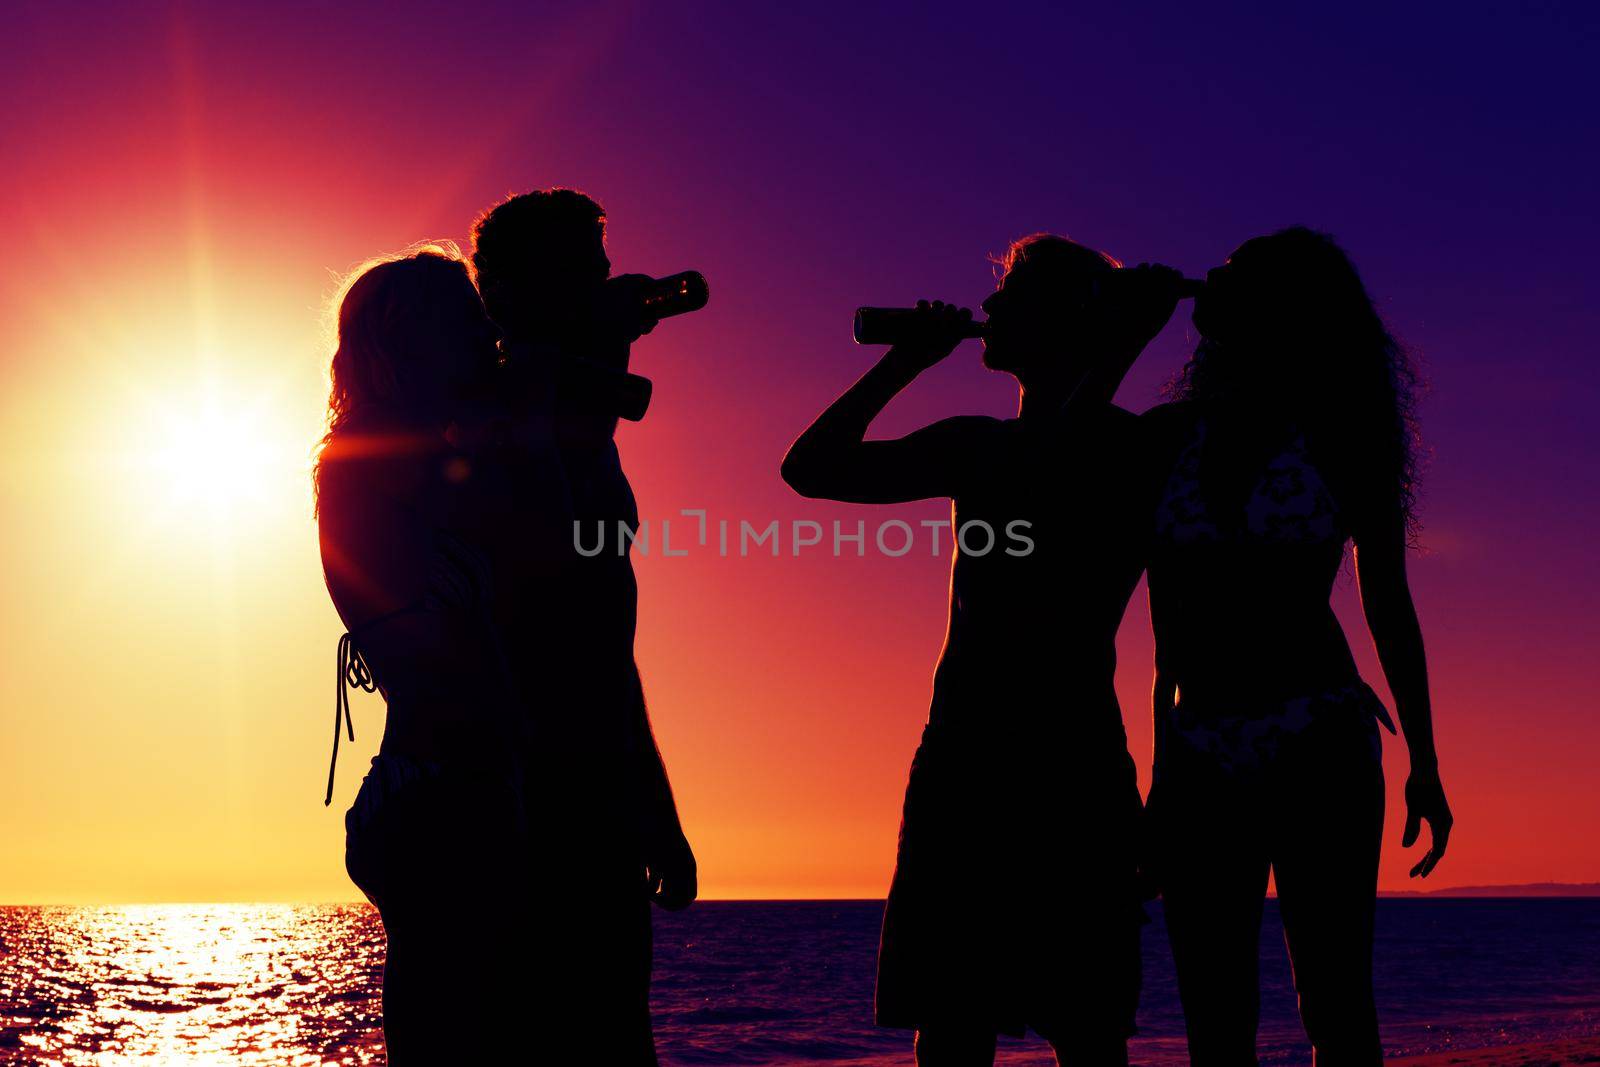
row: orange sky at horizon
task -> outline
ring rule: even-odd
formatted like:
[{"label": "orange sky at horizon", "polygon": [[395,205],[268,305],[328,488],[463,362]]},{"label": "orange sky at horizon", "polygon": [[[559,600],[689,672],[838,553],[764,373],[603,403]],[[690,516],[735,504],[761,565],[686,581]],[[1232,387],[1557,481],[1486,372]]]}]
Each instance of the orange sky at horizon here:
[{"label": "orange sky at horizon", "polygon": [[[355,697],[356,744],[342,746],[334,807],[322,807],[338,622],[322,584],[307,472],[326,404],[326,302],[352,264],[423,239],[466,240],[472,216],[511,190],[563,183],[592,191],[611,212],[610,253],[619,270],[704,269],[713,292],[706,311],[664,325],[638,347],[634,365],[657,382],[651,417],[618,438],[645,519],[688,533],[695,507],[734,524],[945,519],[943,501],[883,510],[800,501],[777,478],[783,447],[873,356],[846,338],[851,308],[952,292],[975,303],[994,282],[986,256],[1033,229],[1068,230],[1133,262],[1163,256],[1162,226],[1185,233],[1172,261],[1192,274],[1289,209],[1250,194],[1212,223],[1191,205],[1147,220],[1141,195],[1039,149],[1037,188],[1002,174],[975,207],[982,160],[943,182],[876,139],[901,113],[887,81],[849,67],[865,115],[813,99],[823,88],[760,78],[784,33],[745,26],[746,47],[728,50],[679,28],[698,65],[674,69],[623,2],[546,27],[506,108],[486,111],[482,98],[520,75],[525,58],[474,54],[481,26],[382,26],[338,15],[316,36],[254,16],[165,7],[71,26],[38,16],[7,46],[0,81],[21,105],[0,130],[8,164],[0,215],[14,248],[0,268],[0,738],[0,904],[357,900],[342,867],[342,817],[381,734],[381,702]],[[782,557],[641,557],[638,656],[653,717],[709,898],[882,897],[892,868],[899,807],[945,625],[948,561],[917,548],[906,558],[791,556],[786,528]],[[1425,285],[1384,259],[1367,276],[1431,357],[1441,414],[1423,425],[1436,449],[1413,578],[1430,653],[1443,769],[1459,824],[1448,858],[1429,883],[1408,882],[1400,838],[1404,751],[1385,736],[1390,794],[1382,888],[1600,880],[1592,706],[1589,519],[1524,472],[1519,446],[1583,458],[1562,438],[1570,414],[1496,422],[1496,405],[1528,404],[1469,351],[1474,325],[1443,323]],[[1015,390],[966,353],[926,375],[873,428],[885,436],[961,410],[1009,415]],[[1142,787],[1148,787],[1150,641],[1142,585],[1120,633],[1118,687]],[[1119,398],[1143,409],[1193,341],[1180,312]],[[1365,675],[1387,699],[1347,574],[1334,598]],[[1557,396],[1589,397],[1593,386],[1553,358],[1540,384]],[[1328,216],[1359,240],[1361,210],[1329,197]],[[1495,468],[1472,450],[1486,435],[1514,452]],[[911,144],[932,145],[938,117],[905,122]],[[1088,122],[1076,134],[1113,150],[1117,134]],[[1509,544],[1532,559],[1525,574],[1499,564]],[[695,121],[649,90],[670,83]],[[1033,143],[1000,131],[990,137],[1011,152]]]}]

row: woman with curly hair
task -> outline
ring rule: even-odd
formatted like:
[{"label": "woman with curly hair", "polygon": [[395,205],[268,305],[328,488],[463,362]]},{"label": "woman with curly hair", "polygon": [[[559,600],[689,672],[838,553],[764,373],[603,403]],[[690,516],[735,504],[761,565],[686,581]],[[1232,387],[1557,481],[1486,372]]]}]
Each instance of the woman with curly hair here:
[{"label": "woman with curly hair", "polygon": [[1160,882],[1194,1065],[1256,1063],[1259,931],[1269,874],[1274,877],[1303,1019],[1319,1065],[1381,1063],[1371,970],[1374,904],[1385,799],[1378,725],[1394,730],[1386,709],[1362,679],[1329,601],[1347,541],[1352,544],[1363,609],[1411,753],[1403,846],[1413,845],[1426,819],[1433,842],[1411,875],[1427,876],[1444,854],[1452,820],[1439,777],[1421,634],[1406,577],[1405,553],[1414,540],[1417,439],[1413,417],[1417,378],[1344,252],[1326,235],[1297,227],[1248,241],[1209,275],[1193,314],[1202,341],[1173,388],[1174,401],[1144,416],[1173,462],[1156,513],[1148,578],[1157,649],[1154,697],[1156,763],[1149,803],[1153,869]]},{"label": "woman with curly hair", "polygon": [[[332,359],[328,425],[314,470],[321,553],[328,591],[347,632],[340,640],[334,754],[342,731],[354,740],[346,683],[381,693],[388,707],[380,749],[346,816],[346,870],[379,911],[388,943],[383,984],[384,1034],[390,1063],[498,1062],[505,1046],[521,1042],[501,1025],[523,1006],[527,952],[528,843],[521,784],[531,724],[510,678],[495,616],[496,596],[513,580],[558,558],[565,533],[562,519],[530,510],[521,500],[558,501],[560,489],[538,481],[554,464],[536,462],[540,441],[526,429],[493,417],[480,395],[497,358],[496,335],[458,251],[439,244],[368,264],[354,275],[338,301],[337,347]],[[472,1016],[496,1022],[461,1025],[458,1008],[470,1003]],[[326,800],[331,803],[336,780],[330,764]]]}]

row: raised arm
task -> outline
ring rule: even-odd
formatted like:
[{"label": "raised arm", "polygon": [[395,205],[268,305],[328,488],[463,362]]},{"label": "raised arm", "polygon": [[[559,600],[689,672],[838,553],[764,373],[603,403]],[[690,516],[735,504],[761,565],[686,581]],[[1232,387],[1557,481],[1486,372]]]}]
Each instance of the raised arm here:
[{"label": "raised arm", "polygon": [[1096,405],[1110,403],[1134,363],[1148,345],[1165,327],[1172,315],[1180,295],[1181,273],[1165,265],[1144,263],[1136,267],[1115,271],[1104,281],[1095,306],[1100,314],[1100,356],[1067,401],[1067,412],[1092,409]]},{"label": "raised arm", "polygon": [[1409,848],[1418,839],[1422,821],[1428,821],[1432,846],[1409,874],[1426,878],[1445,853],[1453,821],[1439,775],[1423,641],[1406,574],[1404,532],[1398,520],[1382,533],[1357,539],[1355,555],[1359,589],[1364,615],[1395,704],[1410,756],[1410,770],[1405,789],[1407,812],[1401,845]]},{"label": "raised arm", "polygon": [[861,503],[892,503],[953,494],[961,469],[969,462],[972,434],[980,426],[994,426],[994,420],[980,417],[960,417],[943,420],[896,440],[865,441],[866,430],[890,401],[924,370],[948,356],[959,342],[959,328],[972,317],[969,310],[923,301],[917,306],[927,311],[927,328],[916,341],[894,346],[848,390],[831,404],[791,446],[780,469],[784,481],[803,496]]}]

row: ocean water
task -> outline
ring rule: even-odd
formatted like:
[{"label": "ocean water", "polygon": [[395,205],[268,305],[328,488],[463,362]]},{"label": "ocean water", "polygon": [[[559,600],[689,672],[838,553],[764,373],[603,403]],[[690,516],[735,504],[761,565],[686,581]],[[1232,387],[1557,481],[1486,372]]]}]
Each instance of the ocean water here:
[{"label": "ocean water", "polygon": [[[377,916],[366,906],[158,905],[129,908],[0,908],[0,1064],[110,1065],[135,1062],[262,1065],[383,1064],[379,993],[384,944]],[[662,1060],[669,1064],[909,1064],[909,1035],[871,1026],[873,969],[881,902],[707,902],[679,915],[656,914],[655,1024]],[[1430,900],[1381,900],[1377,972],[1386,1050],[1395,1055],[1600,1035],[1600,900]],[[1158,905],[1145,935],[1145,987],[1134,1059],[1157,1065],[1184,1063],[1181,1019]],[[1263,1063],[1307,1063],[1276,913],[1270,901],[1263,936]],[[1047,1045],[1027,1039],[1002,1042],[1002,1064],[1050,1064]]]}]

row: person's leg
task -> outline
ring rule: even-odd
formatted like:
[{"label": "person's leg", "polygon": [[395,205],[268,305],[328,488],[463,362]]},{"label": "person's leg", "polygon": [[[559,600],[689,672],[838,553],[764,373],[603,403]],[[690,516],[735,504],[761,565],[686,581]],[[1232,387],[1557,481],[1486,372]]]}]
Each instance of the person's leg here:
[{"label": "person's leg", "polygon": [[1078,1042],[1051,1043],[1057,1067],[1128,1067],[1129,1061],[1127,1042],[1123,1040],[1102,1047]]},{"label": "person's leg", "polygon": [[[355,837],[355,849],[347,848],[347,866],[365,890],[374,882],[387,940],[383,987],[383,1021],[388,1061],[395,1067],[452,1062],[502,1062],[519,1050],[523,1041],[508,1034],[502,1020],[514,1016],[517,984],[524,972],[526,955],[518,938],[514,870],[506,864],[521,850],[506,847],[504,827],[498,822],[504,800],[490,790],[453,780],[430,777],[410,783],[386,797],[380,814]],[[465,1022],[458,1008],[464,1001],[472,1006]]]},{"label": "person's leg", "polygon": [[1316,1067],[1376,1067],[1382,1060],[1372,982],[1373,919],[1385,797],[1381,766],[1363,751],[1346,752],[1341,748],[1300,765],[1285,780],[1281,822],[1275,834],[1274,865],[1279,901],[1304,1026],[1313,1046]]},{"label": "person's leg", "polygon": [[1058,1067],[1125,1067],[1128,1063],[1128,1037],[1133,1033],[1141,982],[1141,936],[1142,914],[1129,899],[1119,915],[1114,908],[1103,909],[1096,915],[1084,916],[1080,932],[1081,956],[1059,963],[1078,971],[1070,1001],[1052,1022],[1032,1023],[1033,1029],[1052,1046]]},{"label": "person's leg", "polygon": [[1128,1062],[1127,1041],[1134,1032],[1142,979],[1142,928],[1147,920],[1139,904],[1131,865],[1125,870],[1110,868],[1099,872],[1090,864],[1075,873],[1098,884],[1091,889],[1068,888],[1072,874],[1064,872],[1056,892],[1063,900],[1061,920],[1070,926],[1041,941],[1051,949],[1036,971],[1026,1017],[1030,1028],[1051,1045],[1059,1067],[1122,1067]]},{"label": "person's leg", "polygon": [[1255,1042],[1259,1016],[1259,933],[1268,874],[1265,849],[1256,830],[1259,816],[1232,783],[1220,779],[1186,783],[1161,795],[1156,819],[1161,865],[1163,908],[1184,1011],[1191,1063],[1196,1067],[1247,1067],[1256,1063]]},{"label": "person's leg", "polygon": [[394,1067],[439,1064],[491,1051],[475,1047],[481,1033],[470,1022],[463,1026],[447,1006],[462,1001],[464,988],[477,984],[461,973],[459,953],[424,923],[411,918],[397,918],[392,914],[385,919],[387,948],[383,978],[383,1025],[387,1062]]},{"label": "person's leg", "polygon": [[[442,920],[438,914],[412,914],[402,918],[386,918],[387,948],[383,980],[383,1026],[388,1063],[396,1067],[450,1063],[513,1063],[531,1047],[526,1037],[506,1024],[518,1016],[511,983],[525,973],[520,953],[513,961],[510,947],[498,939],[498,931],[482,921]],[[450,900],[432,900],[456,913],[481,906],[481,902],[458,896]]]},{"label": "person's leg", "polygon": [[995,840],[993,789],[974,784],[990,782],[991,750],[953,746],[930,724],[913,760],[905,795],[894,874],[883,913],[873,1014],[878,1026],[916,1030],[915,1053],[918,1064],[992,1064],[999,1021],[995,1016],[1013,976],[996,951],[1010,942],[997,932],[995,882],[1010,882],[997,868],[1004,846]]},{"label": "person's leg", "polygon": [[653,1067],[657,1062],[649,998],[652,956],[651,910],[642,868],[635,872],[612,857],[597,858],[590,852],[573,864],[559,896],[541,894],[537,903],[537,937],[531,956],[540,972],[560,976],[557,989],[538,993],[539,1003],[532,1009],[547,1037],[548,1056],[539,1062],[562,1063],[602,1062],[620,1067]]},{"label": "person's leg", "polygon": [[409,1063],[422,1063],[426,1061],[426,1052],[419,1039],[424,1035],[418,1033],[413,1021],[422,1017],[416,1010],[416,980],[410,977],[413,969],[407,965],[412,956],[399,924],[390,919],[384,922],[386,946],[382,980],[381,1018],[387,1062],[398,1067],[405,1067]]},{"label": "person's leg", "polygon": [[382,979],[381,1016],[387,1062],[395,1067],[432,1063],[441,1049],[429,1026],[430,978],[439,973],[437,954],[428,943],[428,893],[416,875],[417,865],[411,841],[420,815],[411,798],[402,792],[386,792],[384,771],[376,766],[364,781],[354,809],[346,816],[346,872],[378,909],[386,940]]},{"label": "person's leg", "polygon": [[918,1067],[991,1067],[996,1056],[997,1038],[995,1031],[964,1027],[957,1025],[918,1030],[915,1039],[915,1061]]},{"label": "person's leg", "polygon": [[616,982],[617,998],[615,1026],[619,1035],[617,1062],[652,1067],[658,1062],[654,1039],[649,995],[653,957],[653,935],[649,901],[641,881],[624,880],[619,883],[611,921],[616,924],[615,960],[617,969]]}]

